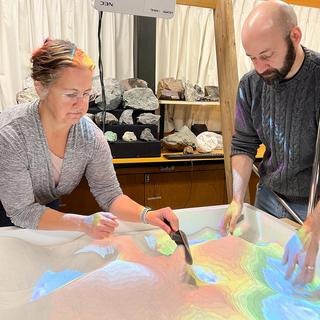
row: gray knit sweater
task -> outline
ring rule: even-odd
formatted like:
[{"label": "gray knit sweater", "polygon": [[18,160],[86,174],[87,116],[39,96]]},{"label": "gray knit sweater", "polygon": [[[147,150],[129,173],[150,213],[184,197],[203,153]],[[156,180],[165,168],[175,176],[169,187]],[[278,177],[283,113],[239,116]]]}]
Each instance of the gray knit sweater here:
[{"label": "gray knit sweater", "polygon": [[114,199],[122,193],[113,167],[111,154],[108,144],[101,131],[93,122],[85,117],[81,118],[80,122],[71,128],[68,137],[59,184],[55,187],[52,171],[51,157],[38,112],[39,101],[13,107],[0,114],[0,199],[5,209],[7,214],[15,225],[30,228],[37,228],[40,217],[46,209],[45,205],[52,201],[72,192],[79,183],[84,174],[87,178],[91,191],[101,208],[107,212]]},{"label": "gray knit sweater", "polygon": [[240,81],[237,98],[235,127],[235,131],[232,142],[232,155],[239,154],[246,154],[254,160],[259,143],[263,143],[266,147],[266,151],[259,169],[262,183],[271,189],[288,198],[308,197],[313,163],[319,118],[320,102],[320,54],[304,48],[305,54],[305,60],[297,74],[291,79],[268,86],[257,74],[254,70],[246,74]]}]

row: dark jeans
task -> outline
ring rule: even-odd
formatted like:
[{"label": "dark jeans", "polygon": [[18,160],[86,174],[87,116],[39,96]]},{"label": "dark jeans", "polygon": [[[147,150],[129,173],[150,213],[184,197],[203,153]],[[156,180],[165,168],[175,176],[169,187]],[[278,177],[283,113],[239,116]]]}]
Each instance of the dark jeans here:
[{"label": "dark jeans", "polygon": [[[255,206],[260,209],[271,214],[272,215],[278,218],[288,218],[294,221],[294,219],[281,204],[277,199],[263,184],[259,183],[257,186],[257,191],[255,201]],[[308,204],[307,201],[290,201],[283,199],[300,218],[300,219],[304,221],[306,217],[307,213],[307,208]]]},{"label": "dark jeans", "polygon": [[[5,210],[1,202],[0,203],[0,227],[10,226],[14,226],[15,225],[11,222],[10,218],[7,217]],[[46,206],[51,208],[52,209],[59,210],[59,199],[55,200],[46,205]]]}]

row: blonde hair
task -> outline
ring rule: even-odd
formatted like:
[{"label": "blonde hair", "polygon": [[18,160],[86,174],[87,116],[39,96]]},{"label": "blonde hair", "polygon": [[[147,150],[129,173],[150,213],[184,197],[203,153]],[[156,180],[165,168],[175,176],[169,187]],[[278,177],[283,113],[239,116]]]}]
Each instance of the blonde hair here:
[{"label": "blonde hair", "polygon": [[56,40],[46,39],[43,46],[34,51],[31,58],[32,65],[31,72],[31,76],[33,80],[38,81],[44,86],[48,86],[54,82],[59,76],[60,71],[68,67],[82,66],[93,70],[95,66],[93,62],[89,56],[70,41],[62,40]]}]

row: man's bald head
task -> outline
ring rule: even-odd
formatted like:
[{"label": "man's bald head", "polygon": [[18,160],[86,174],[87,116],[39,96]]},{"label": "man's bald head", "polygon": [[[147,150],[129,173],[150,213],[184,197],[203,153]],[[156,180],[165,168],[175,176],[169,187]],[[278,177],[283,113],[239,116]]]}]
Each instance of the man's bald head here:
[{"label": "man's bald head", "polygon": [[281,33],[285,37],[289,34],[293,27],[297,26],[297,17],[292,7],[286,3],[282,1],[276,0],[271,0],[267,1],[262,1],[254,8],[246,19],[242,31],[242,36],[244,38],[252,33],[261,32],[274,32]]},{"label": "man's bald head", "polygon": [[291,77],[296,73],[304,58],[304,52],[300,44],[302,34],[300,29],[297,25],[297,18],[293,8],[283,1],[273,0],[260,2],[251,12],[245,21],[242,31],[242,43],[245,51],[252,61],[257,74],[261,76],[266,82],[270,83]]}]

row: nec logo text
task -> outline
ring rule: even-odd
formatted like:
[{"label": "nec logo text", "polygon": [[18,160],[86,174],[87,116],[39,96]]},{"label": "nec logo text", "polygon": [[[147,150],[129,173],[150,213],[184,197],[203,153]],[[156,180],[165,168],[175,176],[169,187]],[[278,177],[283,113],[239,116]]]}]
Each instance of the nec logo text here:
[{"label": "nec logo text", "polygon": [[100,1],[100,5],[103,6],[109,6],[113,7],[114,3],[113,5],[113,2],[109,1]]}]

